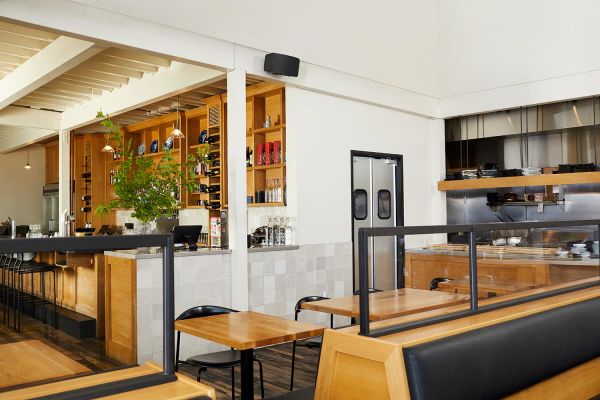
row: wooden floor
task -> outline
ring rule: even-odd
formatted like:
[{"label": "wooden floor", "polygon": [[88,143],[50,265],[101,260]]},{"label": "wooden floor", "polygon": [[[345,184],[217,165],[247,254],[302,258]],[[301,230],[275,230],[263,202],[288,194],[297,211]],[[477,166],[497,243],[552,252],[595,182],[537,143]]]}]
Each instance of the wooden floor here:
[{"label": "wooden floor", "polygon": [[[292,345],[289,343],[256,350],[256,355],[263,363],[265,387],[265,397],[269,397],[289,391],[291,364]],[[316,369],[318,362],[319,349],[311,349],[298,345],[296,355],[296,363],[294,385],[294,390],[315,385],[316,377]],[[230,369],[222,370],[212,369],[202,373],[202,382],[209,384],[215,388],[218,400],[231,399],[231,386]],[[260,388],[258,367],[255,362],[255,398],[260,399]],[[236,367],[236,400],[240,395],[240,370]],[[180,368],[185,375],[196,376],[196,369],[184,366]]]},{"label": "wooden floor", "polygon": [[[23,315],[21,323],[21,332],[17,332],[13,329],[2,323],[2,310],[0,306],[0,344],[11,343],[28,340],[38,340],[95,372],[111,370],[125,366],[104,356],[104,341],[99,339],[77,339],[39,321]],[[289,390],[292,345],[290,343],[261,349],[257,349],[256,353],[263,363],[266,397],[284,393]],[[319,349],[311,349],[298,345],[296,358],[295,389],[314,385],[318,360]],[[230,370],[217,370],[213,369],[202,374],[202,381],[216,388],[218,400],[231,398]],[[256,398],[260,398],[258,375],[258,368],[255,363],[255,381]],[[185,366],[180,369],[186,375],[196,378],[196,370]],[[239,398],[240,382],[240,370],[236,368],[236,397]]]},{"label": "wooden floor", "polygon": [[[80,340],[28,316],[22,314],[21,325],[21,333],[3,323],[3,314],[1,306],[0,308],[0,345],[30,340],[38,340],[48,346],[73,360],[94,372],[111,370],[117,368],[125,366],[104,356],[104,341],[102,340],[93,338]],[[4,388],[0,390],[1,392],[9,388]]]}]

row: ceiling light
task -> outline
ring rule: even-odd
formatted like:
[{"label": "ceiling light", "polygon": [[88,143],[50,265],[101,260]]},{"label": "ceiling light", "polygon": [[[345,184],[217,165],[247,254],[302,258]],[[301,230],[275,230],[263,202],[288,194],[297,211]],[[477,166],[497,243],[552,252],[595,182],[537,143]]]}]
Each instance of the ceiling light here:
[{"label": "ceiling light", "polygon": [[29,145],[27,148],[27,162],[25,166],[23,167],[27,170],[30,170],[32,168],[29,162]]},{"label": "ceiling light", "polygon": [[172,132],[172,136],[175,138],[181,139],[185,137],[183,133],[180,129],[180,124],[179,105],[179,93],[177,96],[177,106],[176,111],[177,115],[176,126],[174,130]]},{"label": "ceiling light", "polygon": [[109,143],[108,140],[106,144],[101,150],[101,152],[109,153],[114,153],[115,150],[114,149]]}]

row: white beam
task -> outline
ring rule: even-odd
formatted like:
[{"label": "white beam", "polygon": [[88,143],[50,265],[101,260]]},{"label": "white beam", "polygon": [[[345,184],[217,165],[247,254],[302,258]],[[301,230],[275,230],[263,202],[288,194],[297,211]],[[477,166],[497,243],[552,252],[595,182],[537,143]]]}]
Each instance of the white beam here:
[{"label": "white beam", "polygon": [[103,48],[87,41],[61,36],[29,59],[0,81],[0,109],[9,105],[69,70],[85,60],[100,52]]},{"label": "white beam", "polygon": [[8,131],[9,135],[0,139],[0,153],[4,153],[18,149],[30,144],[32,144],[56,135],[58,133],[53,130],[34,128],[15,127],[9,126],[1,127],[4,132]]},{"label": "white beam", "polygon": [[160,70],[152,75],[147,75],[139,80],[131,80],[128,85],[87,102],[69,109],[62,114],[61,129],[66,130],[73,130],[97,121],[96,117],[97,111],[101,110],[105,113],[114,116],[175,95],[180,92],[188,91],[204,84],[210,83],[223,77],[223,72],[185,63],[173,62],[170,68]]},{"label": "white beam", "polygon": [[0,125],[15,126],[26,128],[33,128],[44,129],[54,131],[60,129],[61,113],[56,112],[32,109],[14,106],[9,106],[0,111]]},{"label": "white beam", "polygon": [[227,170],[228,182],[228,221],[229,247],[232,251],[231,258],[231,281],[232,307],[241,310],[249,310],[249,276],[247,244],[247,238],[246,165],[245,155],[246,143],[246,73],[242,67],[236,65],[236,69],[227,74],[227,154],[228,166]]},{"label": "white beam", "polygon": [[234,64],[233,43],[189,31],[158,24],[67,0],[1,0],[0,5],[0,17],[44,27],[106,43],[115,43],[134,49],[144,50],[179,60],[187,60],[224,69],[232,69]]}]

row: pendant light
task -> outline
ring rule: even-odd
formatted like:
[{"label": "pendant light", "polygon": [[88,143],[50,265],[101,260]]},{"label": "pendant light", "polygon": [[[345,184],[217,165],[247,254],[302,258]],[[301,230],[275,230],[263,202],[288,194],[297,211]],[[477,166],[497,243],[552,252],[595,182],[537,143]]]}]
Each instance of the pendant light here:
[{"label": "pendant light", "polygon": [[25,166],[23,167],[27,170],[30,170],[32,168],[29,162],[29,145],[27,148],[27,162]]},{"label": "pendant light", "polygon": [[177,99],[176,114],[177,112],[176,126],[174,130],[172,132],[172,136],[175,138],[181,139],[185,137],[183,133],[180,129],[180,123],[179,104],[179,94],[177,95]]},{"label": "pendant light", "polygon": [[101,149],[101,152],[109,153],[114,153],[115,150],[114,149],[109,143],[107,139],[107,142],[105,146]]}]

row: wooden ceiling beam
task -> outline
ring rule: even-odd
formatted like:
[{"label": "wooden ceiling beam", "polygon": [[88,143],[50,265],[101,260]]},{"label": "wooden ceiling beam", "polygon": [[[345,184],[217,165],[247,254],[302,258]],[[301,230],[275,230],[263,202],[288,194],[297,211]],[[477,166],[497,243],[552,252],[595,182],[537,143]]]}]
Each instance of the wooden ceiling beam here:
[{"label": "wooden ceiling beam", "polygon": [[102,82],[117,84],[122,85],[128,85],[129,79],[125,77],[104,73],[102,72],[92,71],[78,67],[76,67],[69,71],[64,75],[91,79],[95,81]]},{"label": "wooden ceiling beam", "polygon": [[0,43],[0,53],[23,58],[28,59],[34,56],[38,51],[30,49],[23,48],[5,43]]},{"label": "wooden ceiling beam", "polygon": [[96,89],[91,88],[82,84],[81,85],[75,84],[70,84],[62,82],[58,82],[55,80],[44,86],[44,88],[48,88],[54,90],[56,90],[67,93],[71,93],[87,95],[102,95],[102,90]]},{"label": "wooden ceiling beam", "polygon": [[110,48],[101,53],[104,55],[123,59],[142,63],[158,67],[167,68],[171,65],[171,61],[166,58],[140,52],[136,52],[115,48]]},{"label": "wooden ceiling beam", "polygon": [[0,31],[9,32],[17,34],[50,42],[55,40],[61,35],[51,32],[49,32],[27,27],[25,26],[8,23],[9,22],[0,21]]},{"label": "wooden ceiling beam", "polygon": [[63,75],[52,82],[52,83],[56,83],[80,86],[100,90],[107,91],[111,91],[117,88],[121,87],[121,85],[108,85],[104,83],[100,83],[92,82],[89,80],[84,80],[78,77],[73,77]]},{"label": "wooden ceiling beam", "polygon": [[92,71],[106,73],[112,75],[124,77],[128,78],[141,79],[144,73],[140,71],[129,69],[129,68],[113,66],[95,62],[92,60],[79,64],[78,68]]},{"label": "wooden ceiling beam", "polygon": [[0,109],[5,107],[50,82],[75,66],[99,53],[103,48],[91,42],[64,36],[60,37],[49,44],[42,50],[38,52],[31,58],[15,69],[12,73],[0,80]]},{"label": "wooden ceiling beam", "polygon": [[16,105],[31,107],[37,109],[45,109],[63,112],[66,110],[66,107],[60,106],[55,104],[51,104],[43,102],[22,99],[14,103]]},{"label": "wooden ceiling beam", "polygon": [[101,53],[93,58],[92,61],[108,65],[128,68],[146,73],[154,73],[158,71],[158,67],[151,65],[130,60],[108,56]]},{"label": "wooden ceiling beam", "polygon": [[79,93],[65,92],[60,90],[56,90],[47,87],[43,87],[32,93],[38,93],[57,96],[63,98],[72,99],[76,99],[84,101],[89,101],[91,98],[91,96],[87,96]]},{"label": "wooden ceiling beam", "polygon": [[29,37],[23,36],[8,32],[0,31],[0,42],[3,43],[28,49],[35,50],[36,52],[41,50],[49,44],[49,42]]}]

